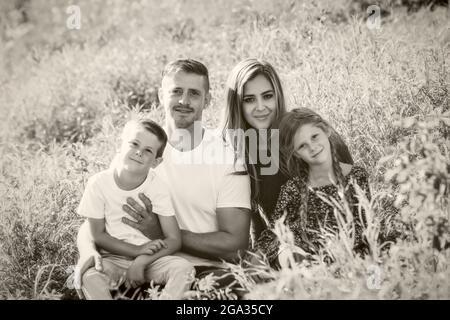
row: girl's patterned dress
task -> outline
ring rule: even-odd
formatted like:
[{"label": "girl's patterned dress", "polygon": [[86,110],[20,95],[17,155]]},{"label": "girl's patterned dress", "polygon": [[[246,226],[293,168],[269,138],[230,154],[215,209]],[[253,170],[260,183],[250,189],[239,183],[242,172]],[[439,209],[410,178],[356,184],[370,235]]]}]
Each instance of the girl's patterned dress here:
[{"label": "girl's patterned dress", "polygon": [[[262,232],[255,245],[255,250],[260,250],[266,255],[272,265],[276,265],[277,257],[280,244],[278,239],[273,230],[275,226],[275,222],[279,219],[287,212],[285,224],[288,225],[293,233],[295,245],[309,253],[317,253],[321,245],[321,240],[323,236],[321,233],[322,228],[337,231],[337,222],[334,213],[334,208],[319,197],[319,193],[327,199],[333,198],[342,203],[338,194],[338,190],[336,186],[332,184],[319,187],[310,188],[308,197],[306,231],[301,227],[298,210],[300,205],[300,190],[305,189],[301,187],[301,180],[297,176],[287,181],[281,188],[280,194],[273,215],[269,216],[269,227]],[[361,220],[358,213],[357,199],[354,184],[355,183],[364,191],[367,198],[370,199],[370,193],[368,181],[368,173],[362,168],[354,165],[345,178],[347,187],[345,193],[353,215],[355,224],[355,243],[354,250],[357,252],[364,252],[366,246],[362,236],[362,229]]]}]

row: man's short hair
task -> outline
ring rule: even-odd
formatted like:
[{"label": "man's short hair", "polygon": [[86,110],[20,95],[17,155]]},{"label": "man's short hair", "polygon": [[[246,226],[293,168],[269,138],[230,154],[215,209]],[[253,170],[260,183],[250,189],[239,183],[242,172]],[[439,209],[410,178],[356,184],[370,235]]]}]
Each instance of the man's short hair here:
[{"label": "man's short hair", "polygon": [[165,67],[162,73],[163,79],[167,75],[175,72],[182,71],[188,73],[193,73],[205,77],[205,88],[207,93],[210,87],[208,70],[205,65],[198,61],[191,59],[178,59],[168,63]]}]

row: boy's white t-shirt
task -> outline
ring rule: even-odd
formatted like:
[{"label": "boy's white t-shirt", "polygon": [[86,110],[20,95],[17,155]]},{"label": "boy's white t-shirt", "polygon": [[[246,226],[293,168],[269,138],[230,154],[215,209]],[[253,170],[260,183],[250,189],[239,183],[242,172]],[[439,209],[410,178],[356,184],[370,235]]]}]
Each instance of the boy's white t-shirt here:
[{"label": "boy's white t-shirt", "polygon": [[250,181],[248,175],[234,175],[233,172],[245,170],[242,162],[234,163],[234,152],[231,145],[224,143],[218,131],[205,130],[202,142],[194,150],[182,152],[174,148],[168,143],[165,150],[162,163],[155,170],[171,189],[172,201],[180,228],[186,230],[197,233],[218,232],[218,223],[215,209],[229,207],[251,208],[251,200]]},{"label": "boy's white t-shirt", "polygon": [[150,170],[145,181],[140,186],[135,189],[128,191],[123,190],[118,187],[114,179],[114,169],[110,168],[94,175],[89,179],[77,211],[81,215],[88,218],[105,219],[105,223],[106,231],[113,237],[131,244],[138,245],[142,245],[150,240],[138,230],[122,222],[122,218],[125,217],[132,219],[123,209],[123,205],[127,203],[126,199],[130,197],[139,202],[138,193],[144,193],[152,202],[153,208],[153,212],[162,216],[174,216],[175,212],[173,208],[169,190],[164,181],[160,179],[154,170]]}]

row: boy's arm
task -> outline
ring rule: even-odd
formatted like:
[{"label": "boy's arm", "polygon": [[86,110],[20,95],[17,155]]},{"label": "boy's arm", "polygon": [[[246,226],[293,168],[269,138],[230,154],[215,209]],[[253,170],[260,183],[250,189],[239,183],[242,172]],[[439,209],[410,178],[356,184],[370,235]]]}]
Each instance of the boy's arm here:
[{"label": "boy's arm", "polygon": [[143,284],[146,280],[144,275],[146,267],[161,257],[169,255],[177,251],[181,248],[181,233],[176,220],[175,216],[164,216],[158,215],[164,236],[164,242],[166,246],[162,248],[157,252],[151,255],[146,254],[140,255],[135,259],[127,271],[127,281],[133,288]]},{"label": "boy's arm", "polygon": [[121,240],[115,238],[111,236],[106,232],[105,225],[105,219],[100,219],[88,218],[91,230],[92,236],[96,245],[109,252],[115,254],[123,256],[127,256],[133,258],[137,257],[140,253],[140,249],[139,246],[129,244]]},{"label": "boy's arm", "polygon": [[167,245],[157,252],[151,255],[140,255],[135,259],[135,263],[142,264],[146,266],[161,257],[169,255],[175,252],[180,250],[181,246],[181,233],[176,220],[175,216],[163,216],[159,215],[158,217],[161,225],[162,231],[164,235],[164,243]]}]

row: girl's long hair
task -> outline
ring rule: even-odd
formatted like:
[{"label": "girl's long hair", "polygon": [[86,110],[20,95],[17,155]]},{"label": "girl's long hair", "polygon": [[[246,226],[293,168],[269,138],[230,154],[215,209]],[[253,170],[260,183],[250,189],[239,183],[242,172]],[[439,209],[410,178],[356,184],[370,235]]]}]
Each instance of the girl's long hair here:
[{"label": "girl's long hair", "polygon": [[[331,132],[335,130],[318,114],[312,110],[307,108],[298,108],[284,114],[280,122],[280,140],[281,168],[282,172],[289,177],[298,177],[300,181],[300,203],[298,211],[300,216],[300,224],[306,231],[307,213],[307,205],[309,194],[309,167],[304,161],[295,155],[294,138],[298,129],[307,124],[311,124],[320,128],[325,132]],[[333,172],[336,178],[336,185],[346,188],[346,183],[337,155],[334,140],[330,134],[329,140],[330,144]],[[306,236],[304,231],[302,234]]]},{"label": "girl's long hair", "polygon": [[[277,104],[275,120],[269,129],[278,129],[278,120],[286,111],[284,94],[279,77],[272,65],[265,61],[253,58],[249,58],[238,63],[232,70],[228,78],[226,85],[226,106],[223,117],[224,121],[222,125],[222,136],[225,141],[229,137],[226,129],[242,129],[244,132],[251,127],[244,118],[243,111],[243,105],[244,87],[246,83],[259,75],[264,75],[271,84],[273,88]],[[244,137],[239,136],[232,140],[233,147],[238,157],[243,157],[240,153],[244,144],[244,158],[245,168],[251,179],[251,196],[253,209],[257,208],[259,193],[258,175],[255,164],[259,159],[251,159],[248,143],[243,142]],[[270,133],[268,142],[270,146]]]}]

